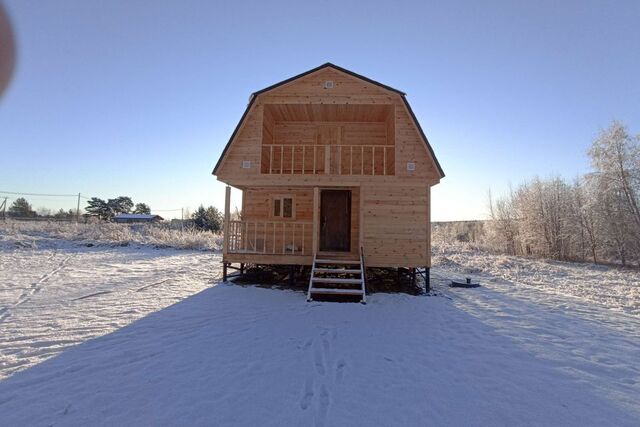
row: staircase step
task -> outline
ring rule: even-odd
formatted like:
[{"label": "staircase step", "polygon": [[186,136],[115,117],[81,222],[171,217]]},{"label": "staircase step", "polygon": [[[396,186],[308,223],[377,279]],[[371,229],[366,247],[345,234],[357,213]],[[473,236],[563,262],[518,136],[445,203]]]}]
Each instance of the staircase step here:
[{"label": "staircase step", "polygon": [[318,288],[313,287],[309,290],[313,294],[331,294],[354,295],[362,295],[363,293],[361,289],[346,289],[324,288]]},{"label": "staircase step", "polygon": [[345,273],[354,274],[360,274],[362,270],[358,269],[350,269],[328,268],[315,268],[314,271],[317,272],[326,273],[347,274]]},{"label": "staircase step", "polygon": [[317,264],[325,264],[346,265],[360,265],[360,261],[356,260],[343,260],[321,259],[316,259],[315,262]]},{"label": "staircase step", "polygon": [[361,284],[363,280],[359,279],[354,279],[332,278],[325,278],[313,277],[312,280],[313,283],[324,283],[345,284]]}]

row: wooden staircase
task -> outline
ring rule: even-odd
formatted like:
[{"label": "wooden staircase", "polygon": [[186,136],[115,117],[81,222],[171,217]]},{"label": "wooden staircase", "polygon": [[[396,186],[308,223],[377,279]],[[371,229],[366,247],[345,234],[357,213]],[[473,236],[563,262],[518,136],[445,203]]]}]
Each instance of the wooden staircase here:
[{"label": "wooden staircase", "polygon": [[314,255],[307,297],[307,301],[312,301],[316,295],[330,295],[347,296],[351,297],[355,296],[360,297],[360,302],[366,304],[365,275],[365,270],[362,252],[361,250],[360,260],[322,259]]}]

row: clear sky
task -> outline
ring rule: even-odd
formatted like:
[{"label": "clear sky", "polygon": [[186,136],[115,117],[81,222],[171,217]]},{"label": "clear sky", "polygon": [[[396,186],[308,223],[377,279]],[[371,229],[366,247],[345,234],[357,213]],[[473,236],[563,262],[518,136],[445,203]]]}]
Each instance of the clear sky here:
[{"label": "clear sky", "polygon": [[[433,220],[475,219],[485,217],[488,189],[498,194],[526,178],[556,174],[571,178],[589,169],[586,150],[598,132],[616,118],[626,123],[634,134],[640,131],[640,1],[612,1],[374,2],[325,1],[305,2],[81,0],[33,1],[13,0],[4,2],[15,26],[19,60],[12,84],[0,102],[0,190],[45,193],[78,193],[106,198],[124,195],[149,203],[153,209],[194,208],[201,203],[223,206],[224,187],[211,176],[212,168],[246,106],[250,93],[329,61],[406,92],[447,176],[433,190]],[[32,197],[33,205],[59,207],[59,200]],[[63,206],[76,207],[71,198]]]}]

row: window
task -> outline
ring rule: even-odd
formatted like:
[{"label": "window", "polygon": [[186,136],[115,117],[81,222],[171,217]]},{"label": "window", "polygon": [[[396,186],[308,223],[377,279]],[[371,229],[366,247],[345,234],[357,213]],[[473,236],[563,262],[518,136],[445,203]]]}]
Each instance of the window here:
[{"label": "window", "polygon": [[277,198],[276,197],[273,201],[273,205],[274,209],[273,214],[274,217],[278,217],[281,216],[281,199]]},{"label": "window", "polygon": [[284,198],[282,204],[282,216],[286,218],[291,218],[293,215],[293,202],[291,198]]},{"label": "window", "polygon": [[295,219],[295,207],[294,198],[290,196],[274,196],[272,200],[272,211],[273,217]]}]

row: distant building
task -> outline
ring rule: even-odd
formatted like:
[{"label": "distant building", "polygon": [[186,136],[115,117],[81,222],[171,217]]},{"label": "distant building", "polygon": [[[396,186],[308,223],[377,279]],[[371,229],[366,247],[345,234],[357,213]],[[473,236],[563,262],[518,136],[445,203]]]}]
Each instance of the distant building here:
[{"label": "distant building", "polygon": [[150,223],[162,221],[163,219],[160,215],[146,214],[116,214],[113,220],[117,223]]}]

